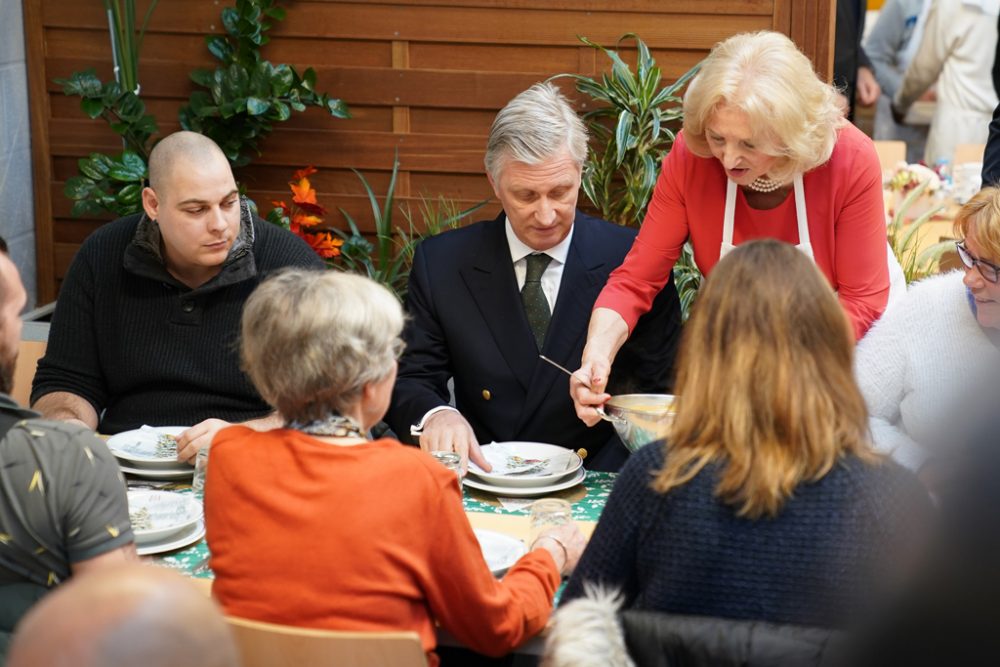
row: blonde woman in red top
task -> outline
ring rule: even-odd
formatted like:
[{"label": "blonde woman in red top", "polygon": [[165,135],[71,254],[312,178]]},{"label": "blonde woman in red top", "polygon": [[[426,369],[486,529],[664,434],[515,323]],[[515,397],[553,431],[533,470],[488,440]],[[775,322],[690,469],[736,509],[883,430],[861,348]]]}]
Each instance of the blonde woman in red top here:
[{"label": "blonde woman in red top", "polygon": [[836,292],[858,339],[881,314],[889,296],[890,276],[880,164],[872,142],[845,119],[836,89],[817,78],[810,62],[786,36],[771,31],[736,35],[716,44],[684,98],[684,125],[664,163],[641,231],[623,264],[611,276],[595,304],[581,366],[570,386],[579,416],[590,424],[598,419],[594,408],[608,399],[604,391],[612,361],[636,323],[668,279],[685,242],[690,240],[698,268],[708,275],[723,254],[747,240],[769,237],[791,243],[813,260]]},{"label": "blonde woman in red top", "polygon": [[243,366],[260,393],[286,421],[286,427],[262,433],[238,425],[219,432],[212,444],[205,498],[207,533],[215,579],[212,591],[229,615],[289,625],[353,631],[414,630],[420,635],[431,665],[437,665],[435,621],[473,650],[492,655],[505,654],[545,627],[561,575],[573,570],[585,542],[576,526],[560,526],[543,535],[499,582],[491,573],[463,510],[457,476],[424,452],[389,439],[369,441],[365,433],[385,414],[395,379],[403,317],[399,302],[382,286],[354,274],[294,270],[279,274],[262,284],[247,301],[242,322]]}]

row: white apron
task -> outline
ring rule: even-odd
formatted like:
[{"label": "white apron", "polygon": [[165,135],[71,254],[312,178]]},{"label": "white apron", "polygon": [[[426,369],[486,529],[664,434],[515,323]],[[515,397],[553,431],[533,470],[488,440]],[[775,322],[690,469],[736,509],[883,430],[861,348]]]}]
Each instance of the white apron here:
[{"label": "white apron", "polygon": [[[802,177],[798,174],[793,181],[799,243],[795,247],[815,262],[815,260],[810,238]],[[737,184],[728,178],[727,190],[723,224],[723,232],[720,250],[720,260],[729,252],[734,249],[733,236],[737,188]],[[890,290],[888,298],[887,307],[903,296],[906,290],[905,278],[897,259],[887,243],[887,262],[890,280]]]}]

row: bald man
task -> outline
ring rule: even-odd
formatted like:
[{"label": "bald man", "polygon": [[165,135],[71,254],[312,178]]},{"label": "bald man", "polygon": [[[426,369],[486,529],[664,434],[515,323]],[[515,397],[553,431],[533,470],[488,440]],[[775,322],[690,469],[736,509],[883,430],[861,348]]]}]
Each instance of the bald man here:
[{"label": "bald man", "polygon": [[192,461],[198,449],[208,445],[216,431],[234,421],[265,429],[278,425],[276,418],[239,368],[237,338],[243,302],[268,273],[286,266],[323,268],[320,258],[298,237],[256,217],[239,194],[228,160],[212,140],[196,133],[180,131],[163,139],[150,154],[150,186],[142,191],[143,213],[122,218],[100,228],[84,242],[63,282],[53,318],[46,355],[38,364],[31,396],[33,407],[48,418],[75,422],[109,435],[147,424],[193,426],[178,438],[180,458]]},{"label": "bald man", "polygon": [[89,428],[38,419],[38,414],[19,406],[10,397],[21,328],[20,313],[27,297],[16,268],[6,254],[6,244],[0,238],[0,491],[0,665],[11,629],[27,609],[50,590],[70,578],[107,567],[120,567],[135,556],[124,482],[116,462],[104,443]]},{"label": "bald man", "polygon": [[159,567],[137,564],[111,572],[99,572],[77,578],[44,599],[18,624],[8,655],[7,667],[174,667],[184,665],[203,667],[240,667],[238,652],[223,616],[207,594],[179,574]]}]

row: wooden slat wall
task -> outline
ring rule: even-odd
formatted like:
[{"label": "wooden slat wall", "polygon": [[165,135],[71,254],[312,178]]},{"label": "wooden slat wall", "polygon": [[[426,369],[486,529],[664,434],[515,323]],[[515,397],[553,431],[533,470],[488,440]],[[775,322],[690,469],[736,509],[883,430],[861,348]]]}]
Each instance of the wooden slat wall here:
[{"label": "wooden slat wall", "polygon": [[[667,79],[674,79],[701,59],[715,42],[741,30],[774,29],[790,35],[813,60],[819,72],[829,77],[832,62],[833,0],[374,0],[298,0],[287,3],[288,18],[274,29],[264,53],[268,60],[317,69],[319,89],[345,99],[355,117],[337,121],[314,108],[281,125],[266,143],[261,157],[237,176],[265,212],[273,198],[287,198],[286,184],[293,170],[310,163],[322,170],[314,178],[322,204],[347,211],[369,232],[371,215],[353,167],[363,171],[378,193],[385,189],[396,150],[402,167],[396,191],[402,206],[419,204],[421,195],[450,197],[464,207],[493,195],[481,171],[485,137],[494,114],[508,99],[531,84],[561,72],[597,73],[607,65],[603,56],[577,42],[576,34],[610,45],[625,32],[636,32],[649,44]],[[62,191],[66,179],[76,172],[75,161],[91,151],[120,151],[119,139],[101,122],[84,119],[76,100],[64,97],[52,79],[92,66],[104,77],[112,76],[106,22],[100,0],[23,0],[29,55],[40,301],[54,299],[59,283],[81,241],[104,221],[73,219]],[[204,34],[220,33],[219,12],[224,3],[199,0],[162,0],[154,12],[139,66],[143,98],[164,132],[178,129],[176,112],[194,89],[187,76],[194,67],[215,66],[203,43]],[[483,215],[493,215],[498,208],[494,203]],[[339,212],[330,217],[341,225]]]}]

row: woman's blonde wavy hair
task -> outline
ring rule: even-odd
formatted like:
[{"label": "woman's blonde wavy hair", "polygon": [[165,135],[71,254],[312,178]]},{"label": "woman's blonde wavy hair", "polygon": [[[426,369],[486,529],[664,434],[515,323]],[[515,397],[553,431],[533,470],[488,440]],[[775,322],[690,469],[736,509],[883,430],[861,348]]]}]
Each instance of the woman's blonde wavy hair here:
[{"label": "woman's blonde wavy hair", "polygon": [[715,45],[689,86],[684,99],[684,133],[687,144],[695,155],[711,157],[705,129],[717,108],[723,104],[746,112],[754,132],[753,143],[759,151],[780,158],[767,174],[770,178],[784,182],[823,164],[830,158],[840,129],[846,122],[843,103],[836,88],[819,80],[809,60],[786,35],[770,31],[736,34]]},{"label": "woman's blonde wavy hair", "polygon": [[873,463],[878,460],[869,443],[867,410],[852,371],[854,339],[849,323],[826,280],[806,256],[790,245],[772,239],[743,243],[718,263],[702,289],[683,334],[677,381],[677,414],[669,434],[664,468],[654,477],[653,488],[662,494],[687,483],[710,463],[720,466],[716,494],[725,503],[736,507],[738,515],[753,518],[776,515],[798,485],[824,477],[843,455],[855,455]]},{"label": "woman's blonde wavy hair", "polygon": [[954,229],[957,235],[963,239],[971,237],[979,247],[983,249],[988,256],[979,258],[994,264],[1000,262],[1000,187],[994,186],[989,186],[982,189],[965,204],[961,208],[954,219]]}]

